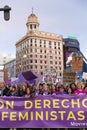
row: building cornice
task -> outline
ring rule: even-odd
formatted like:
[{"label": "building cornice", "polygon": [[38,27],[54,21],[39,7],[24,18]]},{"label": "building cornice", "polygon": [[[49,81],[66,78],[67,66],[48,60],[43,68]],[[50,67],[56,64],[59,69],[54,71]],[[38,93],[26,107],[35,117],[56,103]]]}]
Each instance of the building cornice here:
[{"label": "building cornice", "polygon": [[15,45],[17,45],[24,41],[25,40],[29,38],[36,38],[43,39],[43,37],[45,41],[45,39],[48,40],[54,40],[63,41],[63,38],[60,36],[54,33],[52,33],[41,31],[30,31],[30,33],[28,33],[18,41]]}]

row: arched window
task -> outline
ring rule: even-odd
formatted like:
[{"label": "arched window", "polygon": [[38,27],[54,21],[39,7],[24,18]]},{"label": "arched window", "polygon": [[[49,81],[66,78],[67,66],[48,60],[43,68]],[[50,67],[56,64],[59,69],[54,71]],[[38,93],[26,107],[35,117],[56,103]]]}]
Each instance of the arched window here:
[{"label": "arched window", "polygon": [[32,29],[32,23],[30,26],[30,29]]}]

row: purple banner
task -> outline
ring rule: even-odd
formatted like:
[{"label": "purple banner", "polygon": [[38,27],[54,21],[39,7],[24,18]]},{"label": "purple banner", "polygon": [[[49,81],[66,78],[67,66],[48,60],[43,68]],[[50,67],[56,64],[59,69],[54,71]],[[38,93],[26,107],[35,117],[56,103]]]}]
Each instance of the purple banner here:
[{"label": "purple banner", "polygon": [[75,96],[63,95],[64,96],[58,95],[60,96],[39,96],[34,98],[30,98],[24,97],[26,98],[14,97],[1,97],[0,100],[0,128],[87,128],[87,95],[79,95]]}]

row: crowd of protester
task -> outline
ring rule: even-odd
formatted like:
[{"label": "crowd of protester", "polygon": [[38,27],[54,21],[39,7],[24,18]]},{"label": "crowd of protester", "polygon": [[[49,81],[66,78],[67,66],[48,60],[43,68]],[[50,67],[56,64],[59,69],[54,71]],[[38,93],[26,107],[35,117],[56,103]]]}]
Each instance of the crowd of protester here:
[{"label": "crowd of protester", "polygon": [[0,83],[0,96],[11,96],[26,97],[34,97],[44,95],[42,96],[53,95],[65,95],[80,94],[86,94],[87,92],[87,83],[79,82],[77,84],[73,83],[69,84],[61,84],[61,82],[56,83],[56,85],[53,84],[39,83],[39,85],[29,85],[26,83],[24,83],[20,85],[9,85],[4,82],[5,83]]},{"label": "crowd of protester", "polygon": [[[37,96],[41,96],[41,95],[45,96],[50,95],[48,96],[53,95],[66,95],[66,96],[68,95],[87,94],[87,83],[81,82],[76,83],[78,84],[73,83],[67,84],[63,84],[60,82],[56,83],[55,85],[53,84],[40,83],[37,85],[30,85],[26,83],[24,83],[20,85],[11,85],[7,84],[4,82],[2,83],[0,83],[0,96],[11,96],[26,97],[32,97],[32,98]],[[34,130],[35,129],[26,129],[21,128],[17,129],[14,130]],[[10,128],[9,130],[13,130],[13,129]],[[64,129],[58,129],[61,130],[66,130]],[[49,129],[45,129],[43,130],[47,130]],[[77,129],[75,130],[80,130],[78,129]],[[41,128],[40,130],[42,130]],[[55,130],[57,130],[56,128]]]}]

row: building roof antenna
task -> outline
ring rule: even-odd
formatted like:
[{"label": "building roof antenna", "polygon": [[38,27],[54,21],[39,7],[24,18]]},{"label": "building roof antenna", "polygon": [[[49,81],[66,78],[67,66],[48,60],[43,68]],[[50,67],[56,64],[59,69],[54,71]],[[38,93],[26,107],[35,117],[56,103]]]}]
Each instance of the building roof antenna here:
[{"label": "building roof antenna", "polygon": [[32,9],[32,15],[34,11],[34,10],[33,6]]}]

